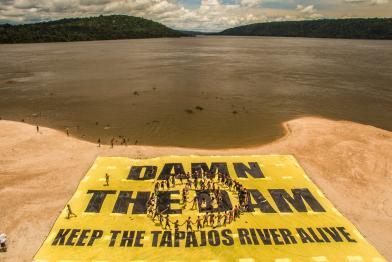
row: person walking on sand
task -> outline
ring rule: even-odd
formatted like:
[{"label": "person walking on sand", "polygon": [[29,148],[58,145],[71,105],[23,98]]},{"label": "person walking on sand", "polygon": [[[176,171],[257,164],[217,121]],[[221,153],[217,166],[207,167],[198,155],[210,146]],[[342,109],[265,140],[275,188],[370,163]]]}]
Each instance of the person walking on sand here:
[{"label": "person walking on sand", "polygon": [[70,219],[71,217],[72,216],[76,217],[78,216],[74,213],[73,212],[70,205],[68,203],[66,207],[67,207],[67,217],[65,218]]},{"label": "person walking on sand", "polygon": [[101,145],[101,139],[99,137],[97,143],[98,141],[98,147],[102,146]]},{"label": "person walking on sand", "polygon": [[38,134],[39,132],[39,126],[37,124],[36,128]]},{"label": "person walking on sand", "polygon": [[111,141],[111,148],[113,148],[114,144],[114,138],[112,138]]},{"label": "person walking on sand", "polygon": [[106,173],[105,176],[106,186],[109,186],[109,179],[110,177],[108,173]]},{"label": "person walking on sand", "polygon": [[68,137],[69,135],[69,128],[66,128],[66,133]]},{"label": "person walking on sand", "polygon": [[1,233],[3,234],[0,234],[0,252],[6,252],[7,250],[7,235],[5,233]]}]

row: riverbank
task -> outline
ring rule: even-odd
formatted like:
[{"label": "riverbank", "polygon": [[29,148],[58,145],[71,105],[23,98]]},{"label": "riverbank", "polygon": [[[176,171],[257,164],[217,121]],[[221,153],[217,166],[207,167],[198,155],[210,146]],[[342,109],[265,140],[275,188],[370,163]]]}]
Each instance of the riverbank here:
[{"label": "riverbank", "polygon": [[141,146],[103,146],[99,147],[95,144],[77,139],[55,130],[41,127],[38,134],[35,126],[23,123],[0,120],[0,196],[1,202],[0,231],[9,234],[9,249],[7,253],[0,253],[0,261],[30,261],[50,230],[52,224],[74,192],[79,182],[97,156],[125,156],[133,158],[146,158],[164,155],[185,155],[190,154],[213,155],[264,154],[290,154],[294,155],[310,177],[332,202],[360,231],[368,239],[387,260],[392,260],[392,233],[392,195],[392,133],[370,126],[344,121],[335,121],[318,118],[308,117],[292,120],[284,123],[286,134],[283,138],[269,144],[257,147],[240,149],[208,150],[181,148]]}]

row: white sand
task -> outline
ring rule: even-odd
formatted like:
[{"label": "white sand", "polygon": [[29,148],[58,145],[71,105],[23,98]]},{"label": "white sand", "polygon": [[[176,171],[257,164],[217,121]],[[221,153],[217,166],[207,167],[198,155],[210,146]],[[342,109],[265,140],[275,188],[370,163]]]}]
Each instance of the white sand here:
[{"label": "white sand", "polygon": [[306,117],[284,123],[287,133],[285,137],[273,143],[254,148],[221,150],[207,150],[161,147],[137,146],[116,146],[112,150],[108,145],[98,148],[95,144],[68,137],[64,133],[48,128],[41,128],[40,134],[36,133],[35,126],[11,121],[0,120],[0,231],[9,234],[9,252],[0,254],[0,261],[30,261],[44,240],[59,213],[75,191],[80,180],[97,156],[121,156],[145,158],[163,155],[212,154],[228,155],[241,154],[293,154],[311,178],[340,211],[345,215],[378,250],[388,261],[392,259],[392,133],[374,127],[343,121],[334,121],[323,119]]}]

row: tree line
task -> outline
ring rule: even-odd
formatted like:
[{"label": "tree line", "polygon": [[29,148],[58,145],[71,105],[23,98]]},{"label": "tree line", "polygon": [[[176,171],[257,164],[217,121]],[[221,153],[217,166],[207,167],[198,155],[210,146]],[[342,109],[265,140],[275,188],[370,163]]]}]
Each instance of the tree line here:
[{"label": "tree line", "polygon": [[223,31],[217,34],[223,35],[244,36],[274,36],[297,37],[333,38],[364,39],[392,39],[392,18],[354,18],[350,19],[324,19],[316,20],[294,21],[271,22],[263,23],[258,23],[231,28]]},{"label": "tree line", "polygon": [[102,40],[142,38],[171,37],[176,37],[187,36],[185,34],[167,27],[159,23],[142,18],[123,15],[104,16],[83,18],[72,18],[53,21],[18,25],[4,24],[0,25],[0,43],[26,43],[49,42],[62,42],[79,41]]},{"label": "tree line", "polygon": [[[71,18],[39,23],[18,25],[4,24],[0,25],[0,43],[22,43],[59,42],[105,40],[143,38],[171,37],[194,36],[198,34],[206,34],[208,33],[185,31],[178,31],[165,26],[159,23],[144,18],[122,15],[103,16],[82,18]],[[274,36],[297,37],[336,38],[361,39],[392,39],[392,18],[352,18],[350,19],[328,19],[297,21],[289,21],[258,23],[231,28],[213,35],[252,36]]]}]

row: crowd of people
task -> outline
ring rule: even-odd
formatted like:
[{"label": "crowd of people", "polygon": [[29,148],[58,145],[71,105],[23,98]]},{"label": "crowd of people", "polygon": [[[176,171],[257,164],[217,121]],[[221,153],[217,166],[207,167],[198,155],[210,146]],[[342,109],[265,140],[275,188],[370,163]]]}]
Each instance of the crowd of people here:
[{"label": "crowd of people", "polygon": [[[147,204],[147,214],[153,221],[158,220],[163,229],[171,229],[172,224],[175,230],[186,224],[186,231],[193,231],[192,225],[196,225],[197,231],[208,226],[215,228],[227,225],[240,218],[241,214],[248,210],[250,201],[249,194],[246,188],[239,182],[233,179],[229,175],[220,172],[216,173],[200,171],[196,171],[192,174],[188,173],[184,174],[172,175],[165,180],[157,181],[154,186],[154,190]],[[189,216],[181,225],[178,220],[172,221],[166,211],[169,209],[159,210],[160,204],[159,193],[166,190],[176,187],[178,180],[183,187],[181,194],[181,200],[182,208],[186,209],[188,203],[192,204],[191,210],[195,210],[199,204],[199,208],[206,211],[204,215],[198,215],[194,222]],[[224,201],[223,192],[221,188],[237,193],[239,204],[229,208]],[[189,199],[190,192],[193,188],[195,192],[194,198]],[[213,208],[215,203],[218,208]],[[207,195],[209,199],[207,204]]]}]

